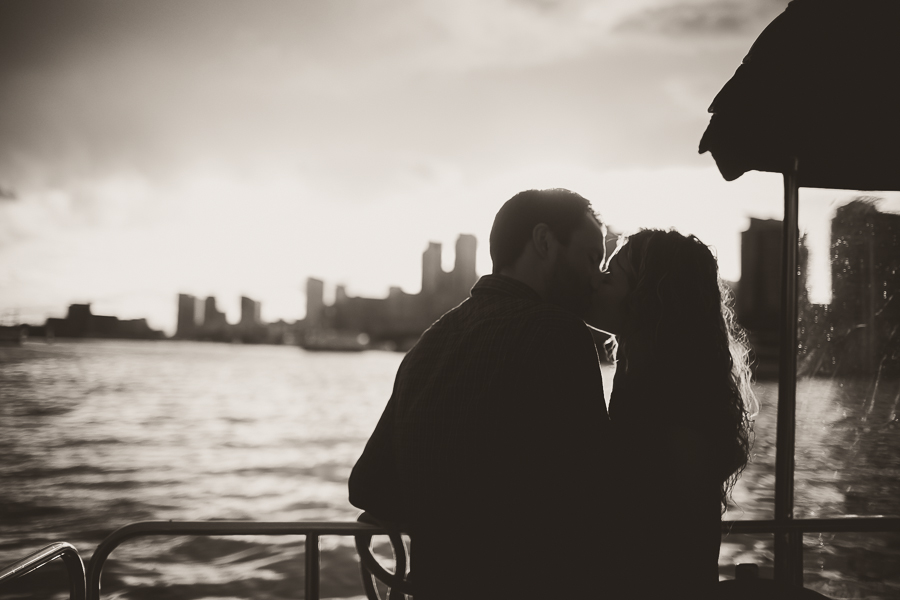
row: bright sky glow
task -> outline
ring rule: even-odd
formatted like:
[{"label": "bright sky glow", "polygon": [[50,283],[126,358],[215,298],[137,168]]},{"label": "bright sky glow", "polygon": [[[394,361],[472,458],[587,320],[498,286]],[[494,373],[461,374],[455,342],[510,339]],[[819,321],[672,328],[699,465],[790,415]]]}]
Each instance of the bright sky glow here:
[{"label": "bright sky glow", "polygon": [[182,3],[62,2],[2,2],[0,12],[0,317],[15,311],[27,322],[62,315],[70,302],[93,302],[94,312],[127,318],[148,317],[152,326],[173,331],[177,292],[216,296],[232,322],[238,319],[241,293],[261,301],[264,320],[304,316],[303,284],[308,275],[346,285],[353,295],[384,296],[392,284],[414,293],[419,290],[421,253],[430,241],[443,242],[447,269],[458,233],[474,233],[479,239],[478,273],[490,272],[487,239],[494,213],[512,194],[527,188],[566,187],[587,196],[615,231],[666,226],[693,233],[716,248],[724,278],[739,279],[739,236],[750,217],[781,218],[781,177],[751,173],[730,184],[721,179],[710,155],[698,156],[696,147],[708,121],[707,107],[765,25],[785,7],[785,0],[696,0],[518,0],[263,2],[217,0]]}]

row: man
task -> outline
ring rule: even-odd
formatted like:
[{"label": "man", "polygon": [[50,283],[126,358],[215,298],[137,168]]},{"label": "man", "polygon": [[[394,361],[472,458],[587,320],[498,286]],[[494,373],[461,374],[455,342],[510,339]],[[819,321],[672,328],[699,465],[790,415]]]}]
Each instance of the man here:
[{"label": "man", "polygon": [[607,562],[602,518],[606,502],[603,487],[608,422],[598,358],[591,334],[584,323],[605,255],[605,229],[586,199],[565,189],[523,191],[505,203],[496,216],[490,238],[493,273],[478,280],[467,300],[432,325],[401,363],[388,405],[351,475],[349,485],[351,503],[382,520],[401,524],[412,535],[411,563],[416,600],[451,598],[565,598],[602,597]]}]

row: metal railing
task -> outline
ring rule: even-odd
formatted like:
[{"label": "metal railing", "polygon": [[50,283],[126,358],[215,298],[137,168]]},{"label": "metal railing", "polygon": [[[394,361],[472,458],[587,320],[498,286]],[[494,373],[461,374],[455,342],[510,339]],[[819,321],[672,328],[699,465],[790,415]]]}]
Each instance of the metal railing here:
[{"label": "metal railing", "polygon": [[[407,561],[405,547],[399,534],[387,531],[379,526],[363,522],[266,522],[220,521],[179,522],[167,521],[148,521],[129,524],[116,530],[101,542],[90,559],[87,570],[87,600],[99,600],[103,565],[112,551],[125,541],[136,537],[197,535],[202,536],[271,536],[300,535],[305,536],[305,600],[318,600],[320,567],[319,560],[319,537],[328,535],[354,536],[360,557],[360,565],[364,588],[370,600],[380,600],[372,578],[376,578],[389,586],[391,600],[402,598],[402,594],[411,594],[411,586],[407,579]],[[388,535],[392,543],[396,566],[394,574],[384,569],[371,554],[370,543],[373,535]]]},{"label": "metal railing", "polygon": [[71,545],[65,542],[55,542],[33,553],[21,560],[4,568],[0,573],[0,583],[17,579],[43,566],[60,557],[65,564],[67,572],[70,590],[70,600],[84,600],[86,595],[86,581],[84,565],[76,549]]},{"label": "metal railing", "polygon": [[900,517],[888,517],[875,516],[871,517],[840,517],[836,518],[773,520],[755,520],[723,521],[723,533],[754,534],[762,534],[769,533],[777,535],[785,535],[789,534],[798,537],[805,533],[877,533],[900,532]]},{"label": "metal railing", "polygon": [[[305,599],[319,600],[320,561],[319,538],[326,535],[353,536],[360,560],[360,568],[365,594],[372,600],[379,600],[375,578],[388,586],[388,600],[400,600],[413,592],[408,576],[408,551],[400,533],[366,521],[364,514],[359,522],[270,522],[214,521],[189,522],[153,521],[132,523],[117,529],[100,543],[90,560],[86,571],[77,550],[66,542],[54,543],[3,569],[0,573],[0,582],[11,580],[26,574],[58,558],[63,558],[68,571],[71,600],[100,600],[102,567],[113,550],[129,539],[150,536],[180,536],[185,535],[214,536],[257,535],[268,536],[301,535],[305,537]],[[847,517],[823,519],[759,520],[723,521],[723,533],[791,535],[799,539],[805,533],[852,532],[900,532],[900,517]],[[371,554],[371,540],[374,535],[386,535],[390,539],[395,561],[395,573],[388,572]]]}]

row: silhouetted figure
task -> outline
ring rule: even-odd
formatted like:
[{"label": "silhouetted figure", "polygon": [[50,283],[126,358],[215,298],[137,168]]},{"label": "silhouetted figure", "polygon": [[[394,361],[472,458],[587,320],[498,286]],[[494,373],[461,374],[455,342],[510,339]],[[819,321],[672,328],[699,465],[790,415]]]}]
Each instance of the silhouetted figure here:
[{"label": "silhouetted figure", "polygon": [[613,257],[595,298],[595,313],[588,322],[618,335],[618,363],[609,410],[613,435],[613,460],[619,468],[615,511],[622,524],[618,571],[627,587],[621,598],[711,598],[718,580],[718,557],[721,535],[721,517],[730,489],[747,463],[750,441],[749,411],[756,403],[749,385],[748,350],[742,333],[734,322],[727,289],[718,276],[717,262],[708,248],[694,236],[685,237],[676,231],[643,230],[631,236]]},{"label": "silhouetted figure", "polygon": [[495,218],[490,240],[493,273],[478,280],[468,299],[432,325],[402,361],[388,405],[349,479],[350,502],[379,518],[402,524],[412,536],[411,568],[416,600],[443,598],[598,598],[609,577],[604,521],[606,517],[606,439],[609,425],[597,352],[584,322],[605,254],[604,229],[585,198],[565,190],[531,190],[516,195],[503,206]]}]

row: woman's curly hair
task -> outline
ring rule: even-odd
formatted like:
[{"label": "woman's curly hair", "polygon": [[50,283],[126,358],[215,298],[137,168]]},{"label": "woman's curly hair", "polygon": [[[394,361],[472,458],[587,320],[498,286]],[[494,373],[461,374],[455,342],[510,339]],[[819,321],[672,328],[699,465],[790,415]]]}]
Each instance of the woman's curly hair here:
[{"label": "woman's curly hair", "polygon": [[[630,236],[620,250],[625,253],[625,265],[631,291],[626,301],[627,334],[622,341],[621,350],[627,358],[626,371],[668,387],[665,396],[683,399],[662,408],[662,413],[698,429],[712,444],[716,475],[721,482],[721,503],[724,510],[733,487],[749,460],[752,437],[752,419],[758,405],[750,385],[749,350],[745,333],[735,321],[731,289],[719,277],[717,261],[710,249],[693,235],[685,236],[673,230],[642,230]],[[665,402],[663,393],[655,394],[656,402]]]}]

